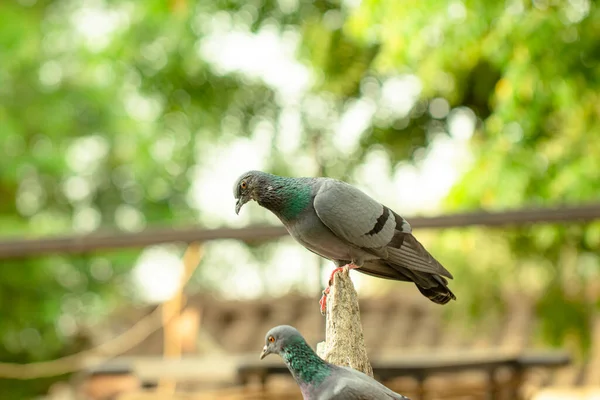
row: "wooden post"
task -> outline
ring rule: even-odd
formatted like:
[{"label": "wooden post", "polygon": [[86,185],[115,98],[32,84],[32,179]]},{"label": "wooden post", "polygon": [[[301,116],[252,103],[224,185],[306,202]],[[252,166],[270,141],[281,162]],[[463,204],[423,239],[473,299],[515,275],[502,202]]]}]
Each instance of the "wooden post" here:
[{"label": "wooden post", "polygon": [[[200,243],[190,243],[184,255],[183,260],[184,270],[181,279],[181,284],[178,290],[171,299],[167,300],[163,305],[163,358],[180,358],[182,353],[182,336],[179,330],[181,311],[182,306],[185,300],[184,295],[185,284],[197,267],[203,255]],[[175,380],[168,378],[164,378],[160,380],[159,387],[161,391],[172,394],[175,392],[176,384]]]},{"label": "wooden post", "polygon": [[320,357],[333,364],[341,366],[348,366],[372,377],[373,373],[372,367],[368,359],[360,317],[357,293],[350,278],[348,268],[344,268],[344,270],[335,274],[331,288],[327,298],[326,325],[326,340],[317,345],[317,352]]}]

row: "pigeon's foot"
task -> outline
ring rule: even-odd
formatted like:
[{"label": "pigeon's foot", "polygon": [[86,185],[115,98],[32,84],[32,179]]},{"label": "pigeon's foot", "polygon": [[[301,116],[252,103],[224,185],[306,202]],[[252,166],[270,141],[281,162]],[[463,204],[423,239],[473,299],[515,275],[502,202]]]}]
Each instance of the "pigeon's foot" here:
[{"label": "pigeon's foot", "polygon": [[333,270],[328,280],[328,286],[331,286],[333,283],[334,275],[339,272],[341,272],[347,267],[345,266],[341,267],[338,267]]},{"label": "pigeon's foot", "polygon": [[345,266],[335,268],[332,272],[328,281],[328,285],[331,286],[333,282],[334,276],[337,272],[340,272],[346,269],[350,270],[353,269],[359,268],[360,267],[352,263],[348,263],[350,264],[344,265]]},{"label": "pigeon's foot", "polygon": [[328,287],[322,292],[322,296],[319,302],[320,306],[321,314],[326,316],[326,302],[327,296],[330,291],[330,286],[332,285],[334,276],[337,272],[340,272],[346,269],[350,270],[351,269],[360,268],[356,265],[351,263],[344,266],[335,268],[332,272],[328,281]]},{"label": "pigeon's foot", "polygon": [[324,316],[326,315],[326,304],[327,296],[330,290],[330,287],[328,287],[324,290],[323,290],[321,299],[319,300],[321,314]]}]

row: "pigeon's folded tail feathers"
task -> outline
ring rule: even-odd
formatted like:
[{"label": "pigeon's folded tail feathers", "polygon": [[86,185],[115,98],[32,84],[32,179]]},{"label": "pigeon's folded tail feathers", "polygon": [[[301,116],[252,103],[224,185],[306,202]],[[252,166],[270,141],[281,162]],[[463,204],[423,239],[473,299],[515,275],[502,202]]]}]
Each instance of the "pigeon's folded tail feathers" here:
[{"label": "pigeon's folded tail feathers", "polygon": [[444,277],[437,275],[413,270],[402,265],[392,263],[381,260],[373,260],[366,263],[357,270],[368,275],[380,278],[402,281],[414,282],[421,293],[435,303],[444,305],[451,300],[456,300],[456,297],[448,287],[448,282]]},{"label": "pigeon's folded tail feathers", "polygon": [[429,288],[423,288],[416,284],[415,284],[420,292],[426,297],[435,303],[443,305],[447,303],[451,300],[456,300],[456,297],[450,289],[446,285],[442,285]]}]

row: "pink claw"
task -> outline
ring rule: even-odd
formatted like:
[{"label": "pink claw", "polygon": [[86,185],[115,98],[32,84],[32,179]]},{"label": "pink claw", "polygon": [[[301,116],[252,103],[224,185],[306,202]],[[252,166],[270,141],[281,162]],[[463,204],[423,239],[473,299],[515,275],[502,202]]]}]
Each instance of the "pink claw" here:
[{"label": "pink claw", "polygon": [[342,272],[345,268],[352,269],[358,268],[358,266],[352,263],[351,263],[342,267],[338,267],[333,270],[328,281],[328,287],[321,293],[323,293],[321,298],[319,302],[320,306],[321,313],[322,315],[326,315],[326,298],[330,291],[330,287],[333,282],[334,276],[337,272]]}]

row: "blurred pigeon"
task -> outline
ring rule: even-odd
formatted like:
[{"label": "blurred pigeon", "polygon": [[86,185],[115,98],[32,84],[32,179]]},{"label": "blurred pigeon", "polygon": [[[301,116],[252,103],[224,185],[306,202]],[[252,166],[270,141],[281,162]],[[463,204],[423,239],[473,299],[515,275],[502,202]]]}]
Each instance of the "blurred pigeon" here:
[{"label": "blurred pigeon", "polygon": [[260,356],[261,359],[270,354],[275,353],[281,356],[299,386],[305,400],[329,400],[340,399],[355,400],[398,399],[409,400],[407,397],[397,394],[367,375],[351,368],[337,366],[329,363],[320,358],[310,347],[299,332],[291,326],[281,325],[270,330],[265,337],[265,345]]},{"label": "blurred pigeon", "polygon": [[[412,234],[412,229],[408,222],[389,208],[376,201],[358,189],[344,182],[329,178],[302,178],[282,177],[258,171],[248,171],[238,179],[234,187],[234,195],[237,200],[235,210],[237,214],[244,204],[251,200],[257,201],[259,205],[272,211],[283,223],[292,237],[309,250],[334,262],[337,267],[332,273],[329,281],[330,285],[333,275],[345,265],[349,268],[358,268],[359,272],[386,279],[413,282],[422,294],[437,304],[445,304],[456,297],[447,286],[447,280],[443,277],[452,278],[450,272],[431,256]],[[329,287],[323,293],[320,311],[325,312],[325,302]]]}]

